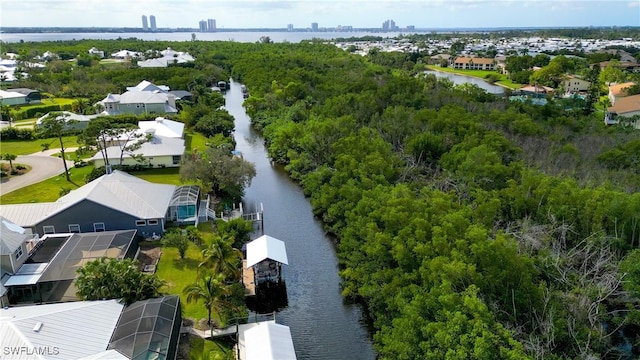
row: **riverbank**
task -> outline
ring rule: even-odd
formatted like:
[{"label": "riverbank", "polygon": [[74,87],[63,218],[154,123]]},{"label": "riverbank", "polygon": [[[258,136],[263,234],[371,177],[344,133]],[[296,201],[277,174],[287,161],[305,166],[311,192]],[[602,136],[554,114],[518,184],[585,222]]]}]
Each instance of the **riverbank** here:
[{"label": "riverbank", "polygon": [[448,73],[476,78],[485,81],[487,75],[495,75],[500,79],[492,84],[508,89],[512,90],[519,89],[523,85],[515,83],[508,79],[506,75],[494,71],[486,70],[462,70],[458,69],[446,68],[441,67],[432,65],[427,65],[427,69],[434,71]]}]

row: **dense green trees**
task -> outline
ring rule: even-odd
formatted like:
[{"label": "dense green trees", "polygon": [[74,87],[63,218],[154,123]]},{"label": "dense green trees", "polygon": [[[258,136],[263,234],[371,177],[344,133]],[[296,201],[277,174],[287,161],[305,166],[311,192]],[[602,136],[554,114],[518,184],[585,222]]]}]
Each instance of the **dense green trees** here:
[{"label": "dense green trees", "polygon": [[164,284],[155,274],[147,274],[142,272],[138,263],[130,259],[115,259],[102,258],[89,262],[79,269],[75,284],[77,291],[77,296],[82,300],[122,299],[127,305],[136,301],[157,297],[162,295],[161,289]]}]

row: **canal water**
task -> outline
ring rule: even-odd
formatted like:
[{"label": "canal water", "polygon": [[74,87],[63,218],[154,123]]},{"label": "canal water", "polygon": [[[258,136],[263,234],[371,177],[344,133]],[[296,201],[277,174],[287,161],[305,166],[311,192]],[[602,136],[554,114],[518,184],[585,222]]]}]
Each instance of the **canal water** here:
[{"label": "canal water", "polygon": [[298,359],[358,359],[367,360],[376,358],[365,324],[360,306],[353,304],[345,304],[340,294],[338,265],[333,242],[325,233],[320,222],[313,217],[311,206],[300,187],[290,179],[281,167],[272,164],[269,159],[261,136],[251,127],[249,118],[242,107],[243,97],[239,84],[232,81],[231,88],[225,95],[226,103],[225,107],[235,118],[235,131],[236,149],[242,152],[243,158],[255,164],[257,174],[245,195],[245,207],[254,207],[262,204],[264,209],[264,230],[266,234],[285,242],[289,265],[284,267],[284,278],[287,286],[288,306],[276,313],[276,322],[289,326]]},{"label": "canal water", "polygon": [[503,94],[505,90],[502,86],[494,85],[487,82],[485,80],[474,77],[451,73],[438,71],[427,71],[426,74],[432,74],[439,78],[446,78],[450,80],[455,84],[458,85],[466,83],[471,83],[478,86],[486,91],[491,94]]}]

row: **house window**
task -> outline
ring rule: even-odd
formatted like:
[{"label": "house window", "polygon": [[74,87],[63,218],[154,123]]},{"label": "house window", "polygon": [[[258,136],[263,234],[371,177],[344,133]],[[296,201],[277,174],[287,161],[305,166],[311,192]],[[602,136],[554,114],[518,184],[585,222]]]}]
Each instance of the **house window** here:
[{"label": "house window", "polygon": [[79,224],[70,224],[68,225],[69,229],[69,232],[72,233],[79,233],[81,232]]},{"label": "house window", "polygon": [[151,226],[152,225],[158,225],[158,220],[156,219],[151,219],[153,220],[149,220],[148,219],[147,224]]},{"label": "house window", "polygon": [[173,165],[178,165],[180,163],[181,157],[180,155],[174,155],[172,161],[173,159]]},{"label": "house window", "polygon": [[96,232],[104,232],[105,230],[105,224],[102,222],[98,223],[95,223],[93,224],[95,233]]},{"label": "house window", "polygon": [[146,221],[144,220],[136,220],[136,226],[146,226]]},{"label": "house window", "polygon": [[55,233],[55,227],[53,226],[43,226],[43,230],[44,234],[51,234]]},{"label": "house window", "polygon": [[22,257],[23,253],[22,246],[21,246],[15,251],[14,255],[15,253],[15,259],[18,260]]}]

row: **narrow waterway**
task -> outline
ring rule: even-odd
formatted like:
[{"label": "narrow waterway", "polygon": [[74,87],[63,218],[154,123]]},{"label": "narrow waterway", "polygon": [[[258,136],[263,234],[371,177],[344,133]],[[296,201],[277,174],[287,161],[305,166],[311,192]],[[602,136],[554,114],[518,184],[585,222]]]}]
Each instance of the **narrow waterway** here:
[{"label": "narrow waterway", "polygon": [[458,85],[466,83],[470,83],[478,86],[486,91],[491,94],[495,94],[500,95],[505,92],[505,88],[501,86],[488,83],[485,80],[474,77],[468,76],[452,73],[434,70],[435,71],[427,71],[426,74],[432,74],[439,78],[446,78],[450,80],[455,84]]},{"label": "narrow waterway", "polygon": [[298,360],[311,359],[376,359],[364,322],[361,308],[357,305],[344,304],[340,292],[337,260],[333,243],[324,233],[321,223],[313,217],[311,206],[298,185],[290,180],[284,171],[270,162],[262,138],[252,127],[242,105],[243,99],[239,83],[231,82],[231,88],[225,95],[226,103],[225,107],[235,118],[235,139],[237,143],[237,150],[241,151],[245,159],[255,164],[257,173],[246,193],[244,203],[251,207],[262,202],[264,209],[264,233],[285,242],[289,263],[284,272],[288,296],[288,306],[276,314],[276,321],[290,327]]}]

